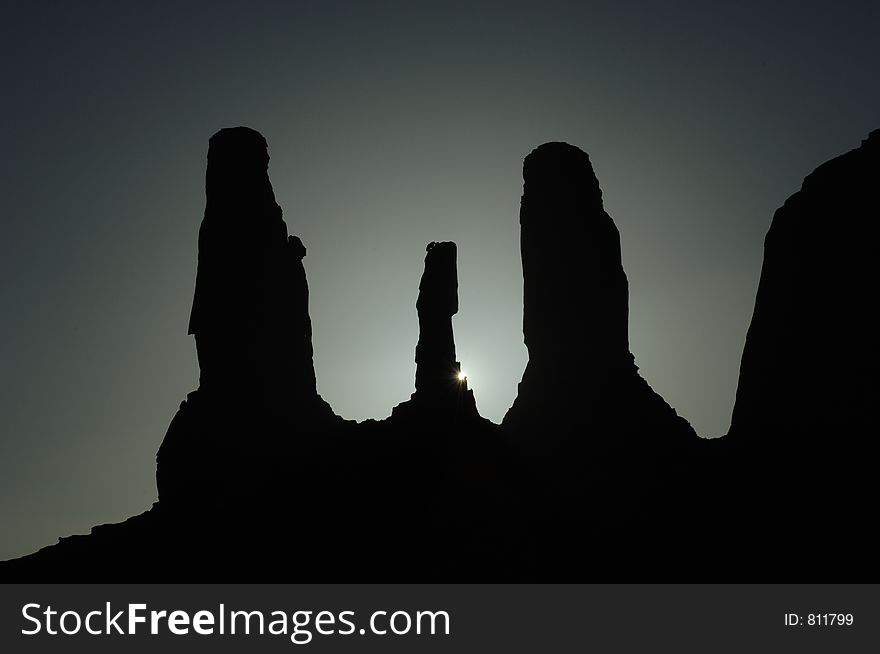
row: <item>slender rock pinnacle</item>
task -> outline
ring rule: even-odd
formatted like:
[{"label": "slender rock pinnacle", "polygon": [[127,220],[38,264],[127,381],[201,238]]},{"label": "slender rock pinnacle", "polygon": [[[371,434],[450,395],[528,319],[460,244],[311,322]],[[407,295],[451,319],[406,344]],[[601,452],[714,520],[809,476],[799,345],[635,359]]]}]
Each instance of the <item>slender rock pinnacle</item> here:
[{"label": "slender rock pinnacle", "polygon": [[417,409],[437,416],[447,413],[449,418],[457,419],[467,415],[478,416],[472,390],[467,389],[467,379],[462,375],[461,364],[457,361],[452,323],[452,318],[458,310],[457,250],[455,242],[433,242],[427,245],[424,271],[420,282],[418,299],[416,304],[420,330],[415,359],[417,366],[415,382],[416,390],[410,401],[395,408],[394,415],[398,417]]}]

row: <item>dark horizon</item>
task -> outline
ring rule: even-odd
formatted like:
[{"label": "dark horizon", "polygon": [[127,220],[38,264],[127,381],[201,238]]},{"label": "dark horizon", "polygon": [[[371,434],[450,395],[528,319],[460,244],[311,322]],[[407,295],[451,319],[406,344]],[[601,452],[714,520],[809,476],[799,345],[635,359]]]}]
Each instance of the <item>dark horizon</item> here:
[{"label": "dark horizon", "polygon": [[4,240],[2,444],[3,514],[7,532],[0,558],[22,555],[63,535],[130,515],[155,500],[152,459],[178,403],[198,384],[195,351],[186,329],[195,278],[196,232],[204,210],[204,166],[207,138],[220,127],[246,124],[269,139],[270,174],[289,229],[305,242],[318,389],[340,415],[357,419],[384,417],[412,391],[418,320],[413,306],[425,243],[450,240],[458,243],[460,309],[454,321],[458,354],[482,414],[498,422],[513,401],[527,358],[522,342],[522,294],[517,221],[523,156],[543,141],[567,140],[588,152],[603,190],[606,209],[620,228],[624,267],[630,282],[630,344],[645,379],[705,437],[727,432],[744,341],[760,273],[763,239],[773,213],[819,163],[858,146],[880,117],[880,93],[875,89],[877,7],[868,3],[849,7],[658,8],[637,2],[588,8],[557,3],[537,9],[485,4],[466,10],[403,6],[260,7],[242,18],[227,2],[196,9],[39,6],[35,2],[7,23],[7,84],[4,173],[7,236]]}]

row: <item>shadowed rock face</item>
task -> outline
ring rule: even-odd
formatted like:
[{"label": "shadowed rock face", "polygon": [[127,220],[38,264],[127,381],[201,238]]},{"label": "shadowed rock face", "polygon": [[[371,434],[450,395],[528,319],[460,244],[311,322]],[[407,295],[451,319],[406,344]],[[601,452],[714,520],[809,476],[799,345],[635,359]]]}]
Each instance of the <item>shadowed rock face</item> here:
[{"label": "shadowed rock face", "polygon": [[776,213],[765,241],[764,261],[754,311],[743,354],[730,434],[747,438],[769,431],[779,436],[815,432],[860,438],[875,413],[878,390],[877,324],[873,299],[877,294],[877,267],[878,219],[880,215],[880,130],[876,130],[857,148],[826,163],[805,178],[801,190],[790,197]]},{"label": "shadowed rock face", "polygon": [[200,367],[200,389],[212,392],[268,396],[292,395],[294,399],[310,400],[317,396],[312,358],[311,327],[308,311],[308,288],[302,261],[306,251],[299,238],[289,235],[268,176],[268,158],[266,141],[258,132],[244,127],[222,129],[210,139],[206,180],[206,209],[199,233],[199,261],[189,332],[195,335]]},{"label": "shadowed rock face", "polygon": [[524,186],[520,216],[524,293],[523,333],[530,357],[515,401],[502,422],[506,429],[533,430],[540,426],[583,431],[583,437],[598,442],[622,434],[645,439],[666,431],[695,436],[689,425],[651,389],[639,375],[628,346],[628,283],[622,267],[619,233],[603,207],[601,191],[587,154],[570,144],[555,142],[543,144],[526,157],[523,168]]},{"label": "shadowed rock face", "polygon": [[396,407],[392,415],[399,417],[418,409],[430,413],[435,417],[441,414],[448,419],[456,419],[466,415],[477,416],[473,392],[468,389],[466,379],[458,379],[462,368],[456,357],[452,318],[458,311],[457,249],[455,242],[431,242],[426,248],[425,264],[419,287],[419,293],[416,305],[419,321],[419,336],[415,358],[417,366],[415,382],[416,390],[410,401]]}]

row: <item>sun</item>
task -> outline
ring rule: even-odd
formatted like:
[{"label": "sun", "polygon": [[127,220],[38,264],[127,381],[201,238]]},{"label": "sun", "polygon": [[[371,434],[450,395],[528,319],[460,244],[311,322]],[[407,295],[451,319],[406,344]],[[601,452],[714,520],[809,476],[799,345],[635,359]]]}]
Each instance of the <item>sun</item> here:
[{"label": "sun", "polygon": [[462,370],[458,372],[457,376],[458,380],[464,382],[467,378],[467,377],[466,373]]}]

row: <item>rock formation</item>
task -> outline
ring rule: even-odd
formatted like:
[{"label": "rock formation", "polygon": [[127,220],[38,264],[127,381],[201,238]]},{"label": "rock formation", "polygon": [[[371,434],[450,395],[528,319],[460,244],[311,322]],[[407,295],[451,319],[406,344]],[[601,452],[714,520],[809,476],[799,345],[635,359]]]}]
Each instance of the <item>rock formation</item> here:
[{"label": "rock formation", "polygon": [[[372,556],[384,556],[386,566],[398,567],[430,552],[449,574],[460,574],[462,570],[494,570],[505,545],[507,516],[500,468],[507,452],[498,427],[478,414],[473,391],[469,389],[456,356],[452,319],[458,310],[457,248],[455,242],[428,243],[416,306],[420,328],[415,354],[415,390],[410,399],[394,407],[391,417],[379,423],[363,424],[373,446],[357,458],[368,462],[373,475],[372,490],[377,503],[390,496],[396,496],[395,509],[413,518],[403,523],[393,516],[381,525],[388,538],[384,547]],[[412,543],[402,549],[391,544]],[[374,525],[384,517],[372,517]],[[462,537],[469,543],[463,547]]]},{"label": "rock formation", "polygon": [[410,401],[395,408],[393,415],[399,417],[414,411],[433,420],[440,419],[445,420],[478,417],[473,392],[467,388],[467,380],[461,373],[461,364],[457,361],[452,323],[452,318],[458,310],[457,248],[454,242],[431,242],[426,248],[425,267],[421,278],[416,306],[419,320],[419,336],[415,358],[417,366],[415,381],[416,390]]},{"label": "rock formation", "polygon": [[257,132],[244,127],[222,129],[210,139],[206,180],[206,210],[199,232],[199,253],[197,277],[189,330],[195,336],[200,368],[200,389],[212,392],[276,397],[287,392],[295,401],[316,396],[311,339],[311,325],[308,313],[308,288],[302,263],[306,251],[298,237],[289,236],[268,177],[267,141]]},{"label": "rock formation", "polygon": [[754,579],[835,581],[868,577],[876,566],[874,466],[879,452],[870,419],[877,394],[873,298],[880,130],[856,149],[818,168],[776,214],[767,238],[765,263],[743,360],[731,434],[704,441],[639,377],[627,338],[628,293],[617,230],[602,205],[601,191],[586,153],[564,142],[543,144],[525,159],[521,214],[524,303],[523,331],[530,358],[515,402],[500,427],[480,417],[457,360],[451,320],[458,308],[455,243],[430,243],[419,289],[416,391],[387,418],[357,424],[337,418],[316,392],[302,243],[288,234],[268,178],[266,141],[253,130],[238,128],[218,131],[209,144],[206,211],[199,238],[199,264],[190,330],[195,335],[202,378],[173,419],[157,456],[159,503],[122,523],[98,527],[0,567],[2,581],[506,581],[738,581]]},{"label": "rock formation", "polygon": [[447,389],[459,383],[460,365],[456,360],[452,318],[458,310],[457,249],[454,242],[431,242],[426,248],[425,266],[419,287],[419,295],[416,305],[419,321],[419,337],[415,358],[417,366],[415,382],[416,390],[427,394],[444,393]]},{"label": "rock formation", "polygon": [[[777,210],[765,239],[764,259],[753,315],[745,345],[730,433],[718,444],[724,456],[717,467],[716,482],[721,489],[713,512],[719,516],[715,539],[747,552],[759,538],[762,558],[784,562],[785,570],[810,570],[818,559],[834,560],[837,575],[814,577],[829,580],[847,572],[850,578],[865,578],[879,545],[872,519],[877,504],[876,463],[880,448],[876,439],[875,413],[880,386],[877,375],[878,357],[873,342],[879,329],[871,299],[876,296],[877,274],[875,250],[878,239],[880,160],[880,130],[873,131],[858,148],[824,163],[804,179],[802,187]],[[762,564],[754,558],[747,558],[753,570]]]},{"label": "rock formation", "polygon": [[603,207],[601,190],[587,153],[567,143],[553,142],[539,146],[525,158],[523,169],[524,188],[520,212],[523,281],[523,335],[530,356],[515,401],[502,422],[502,429],[518,449],[519,469],[513,473],[525,538],[541,535],[519,564],[523,569],[564,580],[589,560],[629,560],[633,566],[647,561],[639,545],[639,531],[651,523],[645,507],[657,501],[666,520],[679,495],[669,487],[676,483],[699,440],[691,428],[640,376],[628,343],[628,285],[622,265],[619,233]]},{"label": "rock formation", "polygon": [[587,154],[573,145],[553,141],[540,146],[526,157],[523,168],[524,186],[520,214],[523,279],[523,334],[530,357],[515,401],[502,422],[506,429],[533,433],[575,429],[588,448],[616,439],[656,440],[664,434],[685,438],[696,437],[689,425],[639,376],[628,343],[628,285],[622,266],[619,234],[610,216],[604,211],[601,191]]},{"label": "rock formation", "polygon": [[876,250],[880,205],[876,186],[880,179],[880,130],[875,131],[856,149],[827,162],[805,178],[801,190],[791,196],[775,214],[764,244],[764,261],[752,320],[746,340],[730,434],[744,439],[766,433],[779,437],[810,432],[842,434],[837,438],[861,438],[874,416],[878,394],[878,358],[873,343],[879,328],[869,299],[877,294]]},{"label": "rock formation", "polygon": [[209,141],[206,181],[206,208],[199,232],[198,268],[189,331],[195,338],[200,370],[200,386],[183,404],[171,424],[157,456],[157,480],[160,498],[168,507],[208,500],[225,505],[251,497],[268,483],[289,473],[274,467],[292,456],[292,449],[303,445],[313,431],[334,423],[335,416],[316,390],[306,276],[302,261],[307,251],[298,237],[289,235],[268,176],[267,143],[261,134],[246,127],[221,129]]}]

